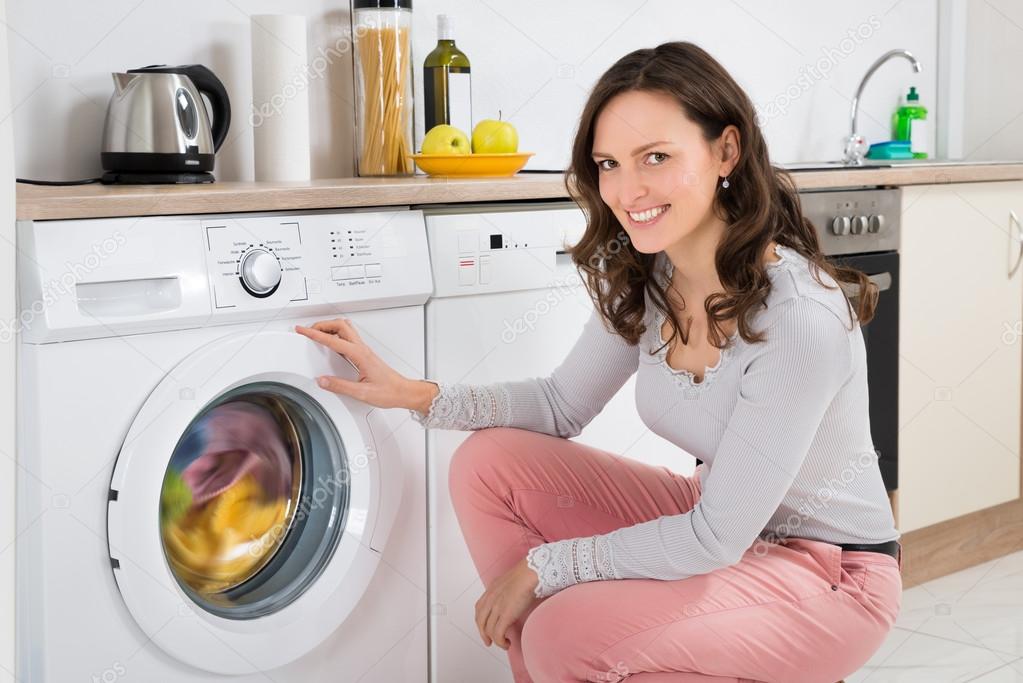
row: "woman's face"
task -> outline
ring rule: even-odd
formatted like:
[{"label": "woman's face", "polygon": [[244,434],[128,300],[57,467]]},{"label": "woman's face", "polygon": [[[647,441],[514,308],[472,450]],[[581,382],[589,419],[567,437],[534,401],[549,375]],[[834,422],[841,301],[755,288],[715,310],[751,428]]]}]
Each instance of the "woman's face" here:
[{"label": "woman's face", "polygon": [[[737,154],[736,130],[732,126],[716,141],[709,143],[704,139],[699,126],[686,117],[679,102],[667,94],[644,91],[629,91],[613,97],[602,110],[595,123],[592,157],[598,168],[600,195],[625,229],[635,248],[641,253],[656,253],[710,225],[715,219],[711,208],[719,180],[734,167],[734,161],[722,158],[726,153]],[[725,140],[734,141],[733,149],[725,149]]]}]

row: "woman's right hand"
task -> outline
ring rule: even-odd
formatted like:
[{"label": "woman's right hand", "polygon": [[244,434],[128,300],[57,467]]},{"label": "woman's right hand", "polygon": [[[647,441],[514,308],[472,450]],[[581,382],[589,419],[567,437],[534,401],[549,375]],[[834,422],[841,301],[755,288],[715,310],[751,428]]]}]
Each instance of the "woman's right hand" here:
[{"label": "woman's right hand", "polygon": [[296,325],[295,331],[343,356],[355,367],[358,373],[358,381],[348,380],[334,376],[323,376],[316,378],[319,386],[335,393],[345,395],[380,408],[409,408],[426,415],[433,398],[438,392],[438,386],[430,381],[408,379],[386,364],[361,338],[350,319],[340,318],[333,320],[319,321],[308,327]]}]

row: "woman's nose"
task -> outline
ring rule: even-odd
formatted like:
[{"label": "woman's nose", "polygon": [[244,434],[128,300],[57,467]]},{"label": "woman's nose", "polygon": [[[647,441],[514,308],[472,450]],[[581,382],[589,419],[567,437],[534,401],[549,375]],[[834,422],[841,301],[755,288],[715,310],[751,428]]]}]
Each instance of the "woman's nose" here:
[{"label": "woman's nose", "polygon": [[619,199],[620,205],[628,209],[634,209],[640,204],[645,196],[649,194],[649,189],[639,174],[629,173],[623,173],[619,178]]}]

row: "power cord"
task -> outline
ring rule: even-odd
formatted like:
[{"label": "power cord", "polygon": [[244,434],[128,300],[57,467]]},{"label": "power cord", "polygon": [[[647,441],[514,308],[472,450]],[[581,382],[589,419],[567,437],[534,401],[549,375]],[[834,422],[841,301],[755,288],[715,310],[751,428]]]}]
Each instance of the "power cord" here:
[{"label": "power cord", "polygon": [[32,179],[16,178],[16,182],[21,183],[39,185],[58,186],[81,185],[100,182],[101,178],[97,177],[88,179],[65,181],[37,180]]}]

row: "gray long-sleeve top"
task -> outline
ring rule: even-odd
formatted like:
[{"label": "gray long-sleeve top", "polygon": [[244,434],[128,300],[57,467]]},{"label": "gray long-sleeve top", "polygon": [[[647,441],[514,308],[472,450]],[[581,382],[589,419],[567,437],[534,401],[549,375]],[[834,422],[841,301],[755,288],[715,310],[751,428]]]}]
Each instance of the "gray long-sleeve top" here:
[{"label": "gray long-sleeve top", "polygon": [[[412,410],[413,417],[426,427],[471,430],[495,426],[516,427],[567,438],[578,435],[633,373],[637,373],[636,399],[639,415],[652,431],[705,461],[699,472],[702,496],[691,512],[663,517],[595,536],[555,541],[530,549],[527,562],[541,578],[535,593],[541,598],[580,581],[631,578],[681,579],[735,564],[758,537],[775,540],[793,536],[838,543],[878,543],[899,538],[870,435],[865,347],[862,331],[840,288],[828,290],[814,279],[807,259],[789,247],[777,246],[778,260],[766,265],[772,285],[766,308],[754,314],[754,328],[766,332],[766,341],[750,345],[734,333],[715,367],[707,369],[699,383],[689,371],[671,369],[661,346],[662,315],[647,300],[646,331],[634,346],[609,329],[595,310],[566,359],[548,377],[481,385],[436,383],[441,387],[426,416]],[[672,266],[663,251],[657,258],[657,274],[667,286]],[[832,287],[837,283],[821,271],[820,278]]]}]

